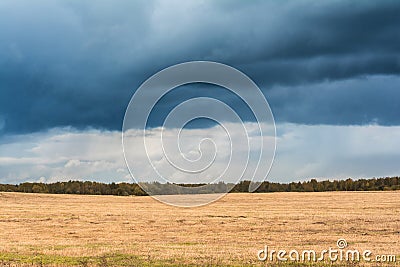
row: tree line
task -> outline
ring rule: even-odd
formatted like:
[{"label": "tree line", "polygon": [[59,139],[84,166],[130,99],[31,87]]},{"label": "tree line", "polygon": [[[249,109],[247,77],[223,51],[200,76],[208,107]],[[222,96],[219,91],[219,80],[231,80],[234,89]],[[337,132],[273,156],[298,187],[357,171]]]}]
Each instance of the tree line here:
[{"label": "tree line", "polygon": [[[10,184],[0,184],[0,191],[7,192],[41,193],[64,194],[110,195],[128,196],[130,195],[143,196],[148,195],[146,192],[153,194],[181,194],[222,193],[227,191],[234,192],[247,192],[251,181],[243,181],[237,184],[233,184],[221,182],[214,184],[179,184],[179,187],[169,183],[164,184],[158,183],[141,183],[140,186],[135,183],[106,183],[87,181],[70,181],[65,182],[45,183],[24,182],[16,185]],[[361,179],[355,180],[350,178],[345,180],[331,180],[318,181],[314,179],[302,182],[280,183],[270,182],[266,181],[257,183],[258,188],[255,192],[259,193],[278,192],[312,192],[335,191],[377,191],[400,190],[400,177],[386,177],[384,178]],[[145,191],[141,188],[147,189]]]}]

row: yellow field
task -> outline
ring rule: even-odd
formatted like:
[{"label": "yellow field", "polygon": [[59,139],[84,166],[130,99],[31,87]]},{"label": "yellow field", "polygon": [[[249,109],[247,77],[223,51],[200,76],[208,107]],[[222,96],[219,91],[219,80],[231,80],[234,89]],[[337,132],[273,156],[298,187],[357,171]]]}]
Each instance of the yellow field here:
[{"label": "yellow field", "polygon": [[340,238],[345,238],[348,243],[348,248],[364,250],[369,248],[374,254],[390,254],[397,255],[397,265],[391,262],[391,266],[398,266],[400,259],[400,192],[335,192],[331,193],[306,193],[230,194],[215,203],[200,208],[180,208],[168,206],[160,203],[150,197],[133,197],[0,193],[0,265],[15,266],[49,265],[108,266],[122,265],[129,266],[157,266],[206,265],[210,266],[229,265],[266,265],[257,260],[257,251],[267,245],[272,249],[299,250],[312,249],[317,251],[336,247],[336,241]]}]

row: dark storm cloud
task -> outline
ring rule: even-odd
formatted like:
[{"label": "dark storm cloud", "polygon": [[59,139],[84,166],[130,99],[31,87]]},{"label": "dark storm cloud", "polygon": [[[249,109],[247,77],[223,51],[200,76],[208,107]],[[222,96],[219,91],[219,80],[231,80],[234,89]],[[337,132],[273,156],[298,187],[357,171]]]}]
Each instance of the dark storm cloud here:
[{"label": "dark storm cloud", "polygon": [[267,2],[263,1],[241,2],[194,2],[108,1],[81,1],[77,2],[57,1],[1,1],[0,9],[0,131],[7,132],[31,132],[59,126],[88,127],[120,129],[124,111],[135,89],[148,77],[167,66],[189,60],[212,60],[230,64],[248,74],[265,91],[278,121],[317,124],[361,124],[373,122],[389,125],[399,125],[400,108],[394,99],[400,99],[400,33],[400,5],[399,1],[359,2],[340,1],[324,2]]},{"label": "dark storm cloud", "polygon": [[277,86],[267,92],[269,98],[278,120],[287,122],[307,124],[327,124],[338,125],[342,124],[349,125],[377,124],[386,126],[393,125],[400,125],[400,120],[399,113],[400,109],[399,100],[399,94],[400,76],[375,76],[372,78],[359,78],[347,80],[321,83],[310,85],[294,86],[290,87],[286,86]]}]

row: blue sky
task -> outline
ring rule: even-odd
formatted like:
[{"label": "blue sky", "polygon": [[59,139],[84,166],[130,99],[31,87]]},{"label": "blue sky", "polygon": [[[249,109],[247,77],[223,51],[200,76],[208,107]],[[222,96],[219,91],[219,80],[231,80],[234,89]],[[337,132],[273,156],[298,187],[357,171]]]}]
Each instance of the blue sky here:
[{"label": "blue sky", "polygon": [[[4,1],[0,5],[0,182],[47,181],[70,178],[109,181],[127,180],[129,175],[121,159],[120,134],[124,113],[131,97],[140,84],[159,70],[177,63],[194,60],[210,60],[230,65],[244,72],[257,83],[268,100],[274,115],[278,132],[277,155],[270,179],[289,181],[315,177],[328,178],[363,177],[398,175],[400,158],[400,115],[400,3],[396,1],[189,1],[45,1]],[[160,118],[177,103],[195,95],[210,94],[199,86],[189,86],[185,91],[177,92],[164,100],[154,116],[153,126],[159,126]],[[210,91],[217,98],[223,100],[241,113],[251,124],[251,119],[235,98],[223,92]],[[99,140],[109,140],[114,146],[101,150]]]}]

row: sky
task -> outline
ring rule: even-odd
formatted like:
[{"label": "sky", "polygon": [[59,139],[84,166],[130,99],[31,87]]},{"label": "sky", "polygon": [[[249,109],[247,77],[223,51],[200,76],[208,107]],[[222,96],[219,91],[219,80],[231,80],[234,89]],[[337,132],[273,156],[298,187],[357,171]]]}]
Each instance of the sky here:
[{"label": "sky", "polygon": [[[2,0],[0,4],[0,183],[19,183],[24,181],[95,180],[107,182],[132,181],[124,160],[121,144],[121,131],[125,111],[131,98],[139,86],[156,72],[175,64],[196,60],[214,61],[229,65],[245,73],[259,86],[271,107],[277,130],[275,159],[267,180],[285,182],[311,179],[336,179],[400,175],[400,16],[400,3],[396,1],[146,1],[68,1],[56,0],[20,1]],[[252,127],[254,121],[249,111],[237,97],[214,86],[193,84],[176,90],[162,100],[151,116],[149,133],[159,132],[166,114],[181,102],[196,96],[214,97],[224,102],[240,114],[247,126]],[[190,143],[207,134],[218,136],[219,129],[217,125],[200,122],[185,131]],[[144,160],[134,172],[141,177],[148,177],[150,167]],[[193,182],[185,176],[172,173],[176,181]],[[175,131],[167,128],[166,133]]]}]

